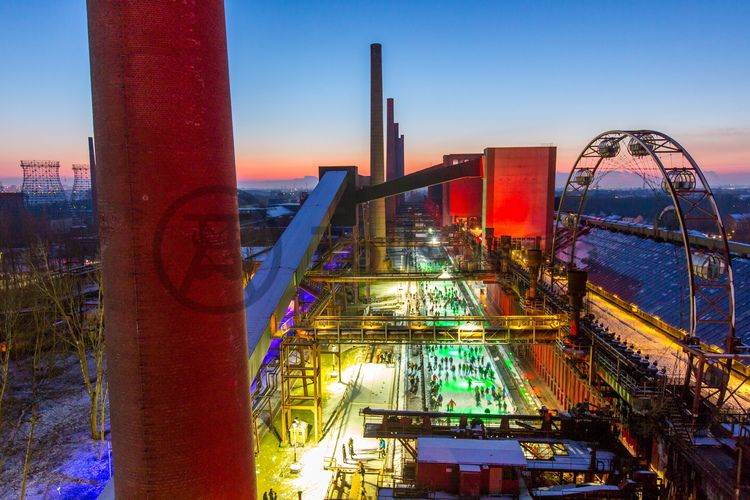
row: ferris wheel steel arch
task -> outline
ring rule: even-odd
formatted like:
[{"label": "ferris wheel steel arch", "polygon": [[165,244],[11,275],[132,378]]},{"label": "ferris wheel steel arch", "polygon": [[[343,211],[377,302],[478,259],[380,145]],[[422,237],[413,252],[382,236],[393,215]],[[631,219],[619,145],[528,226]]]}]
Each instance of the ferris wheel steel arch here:
[{"label": "ferris wheel steel arch", "polygon": [[[702,398],[714,398],[717,411],[726,401],[727,385],[734,358],[747,358],[735,338],[735,317],[734,284],[729,247],[724,226],[712,191],[701,169],[685,148],[668,135],[652,130],[611,130],[598,135],[588,143],[579,155],[568,177],[558,205],[550,257],[551,275],[554,281],[556,269],[575,267],[576,246],[582,213],[585,207],[588,193],[598,174],[605,170],[606,162],[620,155],[620,146],[628,139],[625,154],[651,159],[661,175],[663,191],[670,197],[679,226],[685,253],[687,281],[689,286],[690,324],[682,343],[688,359],[684,388],[693,392],[693,410],[696,415]],[[699,248],[689,240],[690,222],[714,223],[720,243],[718,250],[707,251]],[[709,324],[725,324],[724,354],[718,355],[701,348],[700,335],[702,325]],[[719,388],[705,396],[701,396],[707,371],[710,366],[720,366],[724,372]],[[558,259],[561,235],[565,232],[572,233],[564,246],[570,249],[567,259]],[[678,168],[666,167],[662,158],[672,154],[681,155],[684,160]],[[718,271],[719,276],[710,276],[711,270]],[[708,264],[708,275],[700,275],[705,272]],[[565,210],[570,205],[571,211]]]}]

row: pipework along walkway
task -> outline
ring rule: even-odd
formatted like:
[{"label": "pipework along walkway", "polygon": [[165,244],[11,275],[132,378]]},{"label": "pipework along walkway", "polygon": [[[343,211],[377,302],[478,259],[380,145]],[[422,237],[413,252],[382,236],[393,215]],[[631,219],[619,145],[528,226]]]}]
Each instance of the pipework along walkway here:
[{"label": "pipework along walkway", "polygon": [[431,316],[318,316],[294,327],[298,335],[302,335],[323,343],[336,344],[418,344],[425,343],[512,344],[552,343],[557,341],[561,326],[564,322],[562,317],[557,315],[541,315],[539,316],[453,316],[449,317]]}]

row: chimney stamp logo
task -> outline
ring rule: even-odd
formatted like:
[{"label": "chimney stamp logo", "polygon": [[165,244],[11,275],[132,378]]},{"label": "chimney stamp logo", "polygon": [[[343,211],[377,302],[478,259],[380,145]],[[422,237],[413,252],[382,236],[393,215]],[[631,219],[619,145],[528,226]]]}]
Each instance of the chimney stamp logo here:
[{"label": "chimney stamp logo", "polygon": [[[248,271],[244,264],[240,239],[238,210],[233,213],[215,212],[214,206],[238,206],[247,195],[234,187],[217,185],[203,187],[179,198],[166,209],[156,229],[153,244],[153,256],[157,272],[164,286],[179,303],[193,310],[213,314],[228,314],[243,310],[248,302],[254,302],[262,298],[272,284],[282,259],[281,245],[275,245],[263,262],[272,271],[263,273],[260,281],[246,279]],[[189,259],[175,260],[170,249],[186,245],[192,249]],[[237,300],[232,288],[244,285],[244,292],[241,300]],[[206,290],[223,290],[226,292],[207,294]],[[228,205],[225,200],[217,201],[227,197],[233,198]]]}]

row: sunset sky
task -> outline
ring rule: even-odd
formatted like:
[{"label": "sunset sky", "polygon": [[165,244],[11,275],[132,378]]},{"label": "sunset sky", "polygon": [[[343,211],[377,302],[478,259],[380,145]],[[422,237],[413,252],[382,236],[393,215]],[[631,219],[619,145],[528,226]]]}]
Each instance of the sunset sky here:
[{"label": "sunset sky", "polygon": [[[334,1],[227,0],[226,5],[238,179],[277,179],[316,175],[318,164],[356,164],[366,173],[369,169],[369,43],[383,43],[384,96],[396,98],[396,116],[405,135],[407,172],[437,163],[445,153],[481,151],[485,146],[558,145],[558,171],[568,170],[580,150],[597,133],[614,128],[653,128],[673,136],[687,148],[706,171],[750,173],[750,2],[660,2],[368,1]],[[19,159],[61,160],[64,175],[70,175],[70,163],[87,162],[86,139],[92,128],[85,2],[81,0],[0,0],[0,179],[20,177]]]}]

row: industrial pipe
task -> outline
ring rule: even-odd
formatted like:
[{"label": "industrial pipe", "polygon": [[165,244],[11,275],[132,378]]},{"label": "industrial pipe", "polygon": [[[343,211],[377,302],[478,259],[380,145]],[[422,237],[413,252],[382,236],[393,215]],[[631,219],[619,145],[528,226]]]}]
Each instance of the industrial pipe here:
[{"label": "industrial pipe", "polygon": [[575,337],[578,333],[580,324],[580,314],[583,307],[583,299],[586,293],[587,281],[587,272],[579,269],[569,269],[567,275],[568,284],[567,288],[567,292],[571,309],[570,335]]},{"label": "industrial pipe", "polygon": [[529,271],[529,286],[527,298],[532,299],[536,299],[537,283],[540,269],[542,262],[542,253],[540,249],[527,249],[527,264]]},{"label": "industrial pipe", "polygon": [[501,270],[504,274],[509,272],[509,264],[512,257],[512,243],[511,236],[507,235],[500,235],[500,244],[502,261],[501,266]]}]

